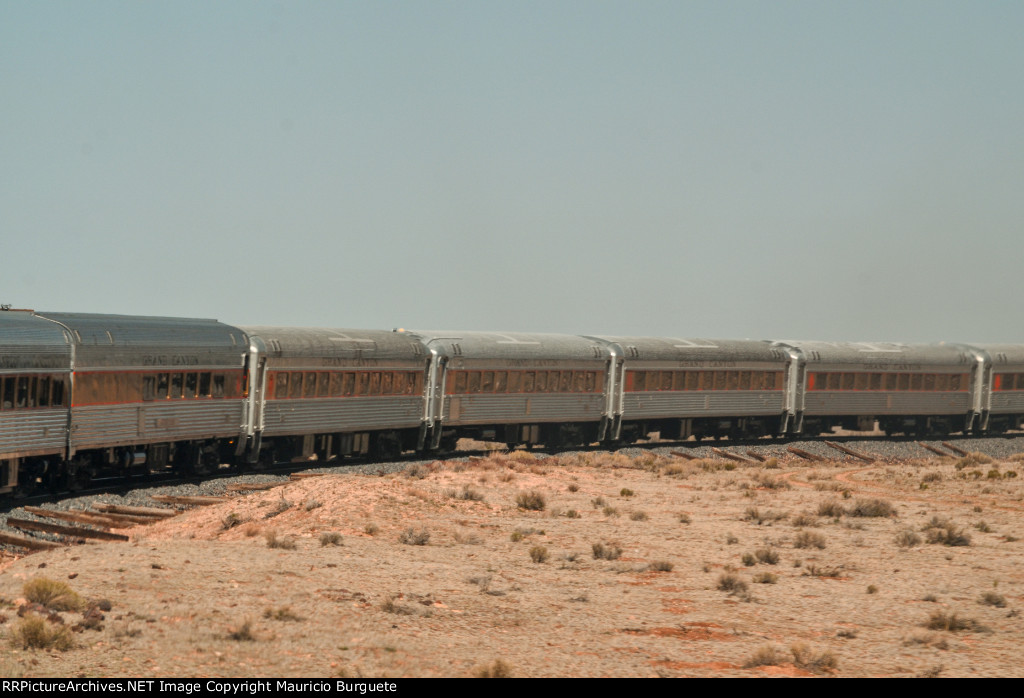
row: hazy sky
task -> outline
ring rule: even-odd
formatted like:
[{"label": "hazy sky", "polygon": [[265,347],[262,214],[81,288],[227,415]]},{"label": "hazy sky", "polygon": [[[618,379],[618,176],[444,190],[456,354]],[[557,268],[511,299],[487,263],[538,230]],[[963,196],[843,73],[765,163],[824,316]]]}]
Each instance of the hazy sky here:
[{"label": "hazy sky", "polygon": [[0,0],[0,302],[44,310],[212,317],[231,323],[391,328],[395,326],[705,337],[1024,342],[1024,2],[553,1],[531,2],[142,2]]}]

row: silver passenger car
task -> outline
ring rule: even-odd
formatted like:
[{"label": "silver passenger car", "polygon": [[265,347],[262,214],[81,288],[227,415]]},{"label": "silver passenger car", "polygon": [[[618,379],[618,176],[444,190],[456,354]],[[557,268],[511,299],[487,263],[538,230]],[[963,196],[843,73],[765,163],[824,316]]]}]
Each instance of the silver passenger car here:
[{"label": "silver passenger car", "polygon": [[139,464],[154,469],[172,464],[179,468],[201,471],[214,467],[236,450],[244,421],[247,339],[242,331],[214,320],[59,313],[40,313],[66,331],[73,341],[70,438],[67,467],[73,480],[113,464],[125,469]]},{"label": "silver passenger car", "polygon": [[59,326],[29,311],[2,310],[0,314],[0,493],[12,492],[18,485],[20,471],[24,483],[34,483],[52,474],[63,460],[67,449],[71,355],[71,336]]},{"label": "silver passenger car", "polygon": [[984,390],[979,400],[979,430],[1000,433],[1010,429],[1020,429],[1024,423],[1024,346],[1008,344],[981,344],[970,347],[977,351],[984,366],[985,377]]},{"label": "silver passenger car", "polygon": [[609,422],[608,403],[605,392],[612,358],[607,343],[597,339],[567,335],[482,332],[449,332],[427,331],[417,333],[432,356],[431,385],[427,406],[431,424],[431,448],[452,448],[458,438],[466,437],[507,443],[511,447],[520,444],[558,446],[577,445],[606,439]]},{"label": "silver passenger car", "polygon": [[980,387],[975,356],[968,348],[954,345],[912,345],[892,343],[840,343],[813,341],[775,343],[795,350],[798,363],[798,378],[793,396],[796,416],[795,431],[807,434],[826,433],[837,427],[850,430],[871,431],[876,423],[888,433],[945,433],[970,430],[975,419],[974,397]]},{"label": "silver passenger car", "polygon": [[250,360],[253,386],[247,430],[250,442],[249,460],[254,462],[308,458],[328,459],[345,455],[373,452],[377,457],[391,457],[402,451],[422,448],[427,429],[425,397],[428,379],[429,353],[414,334],[375,330],[268,327],[245,327],[250,339]]},{"label": "silver passenger car", "polygon": [[623,357],[624,369],[614,381],[616,428],[613,438],[630,441],[658,431],[663,438],[679,439],[729,436],[733,438],[785,434],[788,424],[786,381],[791,362],[786,350],[761,341],[690,339],[663,337],[621,337],[603,336],[615,355]]}]

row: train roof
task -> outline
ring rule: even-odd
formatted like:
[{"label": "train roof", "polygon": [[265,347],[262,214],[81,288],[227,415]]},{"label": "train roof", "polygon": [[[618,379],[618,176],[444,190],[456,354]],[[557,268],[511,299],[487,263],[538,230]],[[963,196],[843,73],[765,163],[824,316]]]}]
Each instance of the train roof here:
[{"label": "train roof", "polygon": [[597,339],[573,335],[534,333],[502,332],[420,331],[414,333],[421,337],[428,347],[442,354],[467,358],[510,359],[527,359],[546,358],[568,360],[582,359],[591,360],[607,356],[608,352],[604,342]]},{"label": "train roof", "polygon": [[628,358],[643,360],[682,361],[709,360],[747,361],[780,361],[786,358],[785,350],[760,340],[726,340],[714,339],[638,336],[598,336],[597,339],[618,345]]},{"label": "train roof", "polygon": [[17,370],[42,369],[68,369],[70,365],[71,342],[68,333],[58,325],[43,318],[30,311],[16,311],[6,310],[0,312],[0,369]]},{"label": "train roof", "polygon": [[229,346],[244,349],[247,343],[244,333],[239,329],[212,319],[74,313],[40,312],[39,316],[60,324],[72,331],[79,345],[88,346],[157,346],[204,347]]},{"label": "train roof", "polygon": [[922,344],[908,344],[885,342],[836,342],[787,340],[774,343],[779,346],[792,347],[800,351],[805,361],[810,364],[869,364],[880,367],[890,366],[896,368],[910,364],[921,364],[945,366],[967,365],[975,362],[967,347],[956,345]]},{"label": "train roof", "polygon": [[418,358],[427,354],[420,337],[411,333],[394,331],[335,328],[304,328],[273,326],[247,326],[243,328],[250,336],[263,344],[262,350],[269,356],[277,358],[343,358],[347,359],[364,358]]},{"label": "train roof", "polygon": [[989,358],[995,367],[1014,365],[1024,365],[1024,345],[999,343],[994,344],[972,344],[971,347],[982,351],[987,354]]}]

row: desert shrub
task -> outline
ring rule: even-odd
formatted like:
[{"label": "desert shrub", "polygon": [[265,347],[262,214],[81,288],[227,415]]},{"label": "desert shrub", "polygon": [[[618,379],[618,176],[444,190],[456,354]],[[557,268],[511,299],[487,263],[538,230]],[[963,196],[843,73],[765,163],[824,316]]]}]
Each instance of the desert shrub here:
[{"label": "desert shrub", "polygon": [[518,507],[525,510],[540,511],[544,510],[546,506],[546,500],[542,493],[536,490],[522,491],[517,494],[516,499],[516,503]]},{"label": "desert shrub", "polygon": [[603,509],[603,514],[610,517],[615,516],[619,516],[620,514],[619,510],[615,507],[609,506],[605,506]]},{"label": "desert shrub", "polygon": [[619,558],[622,553],[622,548],[616,545],[599,542],[592,544],[592,554],[594,559],[615,560]]},{"label": "desert shrub", "polygon": [[429,470],[421,464],[414,464],[404,470],[403,473],[406,477],[413,479],[423,479],[429,474]]},{"label": "desert shrub", "polygon": [[837,567],[820,567],[814,564],[808,564],[805,568],[804,576],[812,576],[819,577],[836,578],[840,577],[842,573],[842,569]]},{"label": "desert shrub", "polygon": [[754,668],[762,666],[776,666],[786,663],[789,659],[787,655],[774,646],[766,645],[757,650],[742,666],[745,668]]},{"label": "desert shrub", "polygon": [[592,507],[596,509],[605,506],[606,502],[603,497],[599,496],[591,500]]},{"label": "desert shrub", "polygon": [[954,547],[971,545],[971,536],[950,520],[933,516],[924,528],[926,542],[930,544],[941,544]]},{"label": "desert shrub", "polygon": [[748,552],[743,554],[741,558],[742,563],[746,566],[750,567],[756,565],[756,559],[753,554]]},{"label": "desert shrub", "polygon": [[778,578],[775,574],[768,572],[763,572],[755,575],[752,579],[753,582],[763,584],[773,584],[777,583]]},{"label": "desert shrub", "polygon": [[550,556],[546,547],[537,545],[530,548],[529,553],[531,560],[535,563],[543,563],[547,561]]},{"label": "desert shrub", "polygon": [[794,548],[811,548],[824,549],[826,546],[826,539],[821,533],[806,531],[801,531],[796,537],[793,544]]},{"label": "desert shrub", "polygon": [[974,526],[979,532],[988,533],[992,531],[991,527],[984,521],[981,521]]},{"label": "desert shrub", "polygon": [[402,604],[396,600],[400,597],[397,595],[388,595],[380,605],[380,609],[385,612],[400,615],[412,615],[416,612],[413,608]]},{"label": "desert shrub", "polygon": [[377,534],[380,530],[379,526],[373,523],[365,524],[363,531],[368,535],[373,536]]},{"label": "desert shrub", "polygon": [[943,479],[941,473],[937,472],[932,472],[925,474],[922,478],[922,482],[927,483],[940,481]]},{"label": "desert shrub", "polygon": [[253,624],[251,620],[247,619],[238,626],[229,629],[227,637],[232,640],[240,642],[252,642],[257,640],[252,626]]},{"label": "desert shrub", "polygon": [[630,497],[634,496],[634,491],[630,489],[626,488],[622,488],[619,494],[623,497]]},{"label": "desert shrub", "polygon": [[304,505],[304,509],[308,512],[323,506],[322,502],[316,499],[312,499],[307,501]]},{"label": "desert shrub", "polygon": [[277,608],[267,608],[264,612],[263,617],[270,620],[283,621],[301,621],[305,619],[293,612],[289,606],[284,606]]},{"label": "desert shrub", "polygon": [[477,668],[474,672],[475,678],[509,678],[512,676],[511,667],[502,660],[498,659],[491,664],[484,667]]},{"label": "desert shrub", "polygon": [[294,539],[286,537],[280,537],[276,530],[270,530],[265,533],[264,536],[268,548],[291,550],[295,550],[297,547],[297,543]]},{"label": "desert shrub", "polygon": [[578,491],[579,490],[579,486],[575,483],[570,483],[567,487],[567,491],[574,493]]},{"label": "desert shrub", "polygon": [[892,504],[886,500],[878,499],[858,499],[852,507],[847,510],[848,515],[856,517],[892,517],[896,515],[896,511]]},{"label": "desert shrub", "polygon": [[791,650],[794,665],[804,670],[819,674],[834,670],[838,667],[838,663],[834,655],[828,651],[817,653],[804,643],[792,645]]},{"label": "desert shrub", "polygon": [[9,640],[13,646],[23,649],[55,649],[61,651],[67,651],[74,646],[73,635],[67,626],[50,623],[45,618],[32,614],[27,614],[14,625],[9,634]]},{"label": "desert shrub", "polygon": [[717,579],[716,586],[717,590],[728,592],[732,594],[736,594],[746,592],[747,586],[745,582],[740,579],[737,575],[730,573],[724,573]]},{"label": "desert shrub", "polygon": [[839,518],[846,514],[845,508],[836,499],[830,499],[819,504],[817,511],[818,515],[833,518]]},{"label": "desert shrub", "polygon": [[422,546],[427,544],[430,538],[430,533],[425,529],[417,530],[413,528],[408,528],[399,535],[398,542],[408,545],[413,545]]},{"label": "desert shrub", "polygon": [[222,530],[228,530],[245,522],[245,520],[238,514],[234,512],[231,512],[221,520]]},{"label": "desert shrub", "polygon": [[783,479],[775,478],[767,474],[757,473],[752,478],[753,482],[757,484],[760,487],[771,490],[791,489],[791,485]]},{"label": "desert shrub", "polygon": [[468,485],[464,485],[462,492],[458,496],[458,498],[464,501],[484,501],[484,495],[478,491],[472,488]]},{"label": "desert shrub", "polygon": [[795,527],[812,527],[818,525],[817,517],[809,513],[801,513],[790,520],[791,525]]},{"label": "desert shrub", "polygon": [[44,577],[36,577],[25,583],[22,588],[22,593],[28,601],[39,604],[53,611],[76,611],[82,608],[85,604],[84,600],[65,583]]},{"label": "desert shrub", "polygon": [[758,561],[765,564],[774,565],[779,562],[779,554],[771,548],[763,548],[755,551],[755,555]]},{"label": "desert shrub", "polygon": [[330,545],[338,546],[342,545],[342,537],[340,533],[334,532],[325,532],[320,535],[319,539],[321,547],[324,547]]},{"label": "desert shrub", "polygon": [[933,611],[923,626],[930,630],[940,630],[952,632],[965,631],[984,631],[986,628],[973,619],[960,617],[955,613],[947,613],[941,610]]},{"label": "desert shrub", "polygon": [[732,545],[733,544],[738,544],[739,540],[736,536],[732,534],[728,534],[726,538],[726,544]]},{"label": "desert shrub", "polygon": [[873,585],[869,585],[866,589],[866,593],[870,595],[876,594],[878,590],[877,586]]},{"label": "desert shrub", "polygon": [[755,522],[760,525],[766,522],[771,523],[786,519],[788,514],[782,512],[778,512],[770,510],[762,512],[755,507],[748,507],[744,513],[743,520]]},{"label": "desert shrub", "polygon": [[678,516],[678,521],[682,524],[691,524],[691,518],[689,514],[685,513],[680,513]]},{"label": "desert shrub", "polygon": [[580,514],[577,510],[573,509],[566,510],[565,517],[568,518],[575,519],[582,518]]},{"label": "desert shrub", "polygon": [[981,465],[989,464],[993,462],[992,458],[985,454],[980,452],[970,452],[968,455],[957,460],[954,465],[957,470],[961,470],[967,467]]},{"label": "desert shrub", "polygon": [[642,511],[635,511],[630,514],[630,519],[634,521],[646,521],[650,518],[647,513]]},{"label": "desert shrub", "polygon": [[292,504],[282,496],[276,503],[271,511],[264,515],[264,519],[269,519],[278,516],[291,508]]},{"label": "desert shrub", "polygon": [[921,537],[911,530],[905,529],[897,534],[895,537],[895,541],[898,546],[908,548],[921,544]]},{"label": "desert shrub", "polygon": [[1003,595],[993,592],[985,592],[979,600],[980,604],[993,606],[999,608],[1004,608],[1006,605],[1006,600]]},{"label": "desert shrub", "polygon": [[669,572],[673,570],[674,564],[670,562],[666,561],[654,561],[648,564],[648,570],[652,571],[661,572]]}]

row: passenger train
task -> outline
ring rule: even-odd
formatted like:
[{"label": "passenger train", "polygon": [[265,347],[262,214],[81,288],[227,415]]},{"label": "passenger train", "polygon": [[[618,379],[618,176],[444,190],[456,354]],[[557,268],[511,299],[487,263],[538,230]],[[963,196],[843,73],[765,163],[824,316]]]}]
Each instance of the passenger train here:
[{"label": "passenger train", "polygon": [[365,453],[384,460],[406,452],[449,452],[463,436],[521,446],[568,447],[599,443],[614,447],[656,434],[669,439],[784,437],[881,428],[888,434],[996,433],[1020,428],[1024,414],[1024,345],[926,345],[697,339],[481,332],[395,331],[274,327],[235,327],[213,320],[3,310],[0,314],[0,493],[27,494],[37,487],[76,490],[100,473],[166,470],[205,474],[225,464],[255,468],[290,460],[332,460]]}]

